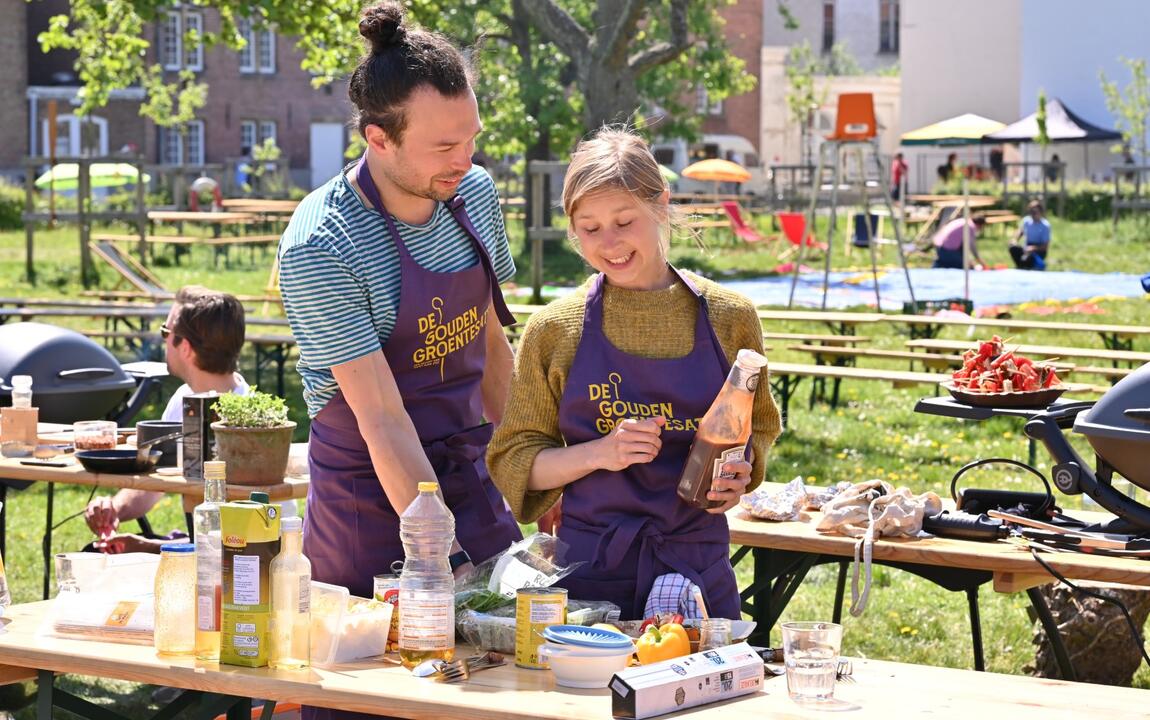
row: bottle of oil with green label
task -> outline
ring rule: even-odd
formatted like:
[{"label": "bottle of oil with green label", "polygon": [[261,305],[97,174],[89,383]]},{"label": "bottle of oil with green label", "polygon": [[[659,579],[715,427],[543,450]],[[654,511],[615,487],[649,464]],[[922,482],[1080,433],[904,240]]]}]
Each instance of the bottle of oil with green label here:
[{"label": "bottle of oil with green label", "polygon": [[260,668],[269,662],[269,628],[272,610],[270,572],[270,564],[280,550],[280,519],[278,506],[270,504],[266,493],[253,492],[249,500],[224,503],[220,506],[222,545],[222,630],[220,663]]}]

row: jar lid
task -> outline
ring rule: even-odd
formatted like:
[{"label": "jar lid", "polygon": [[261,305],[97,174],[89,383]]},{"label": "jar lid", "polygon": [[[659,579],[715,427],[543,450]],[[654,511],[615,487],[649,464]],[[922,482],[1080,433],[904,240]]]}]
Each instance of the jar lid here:
[{"label": "jar lid", "polygon": [[195,548],[193,543],[186,542],[184,543],[166,543],[161,546],[161,552],[186,553],[194,553]]}]

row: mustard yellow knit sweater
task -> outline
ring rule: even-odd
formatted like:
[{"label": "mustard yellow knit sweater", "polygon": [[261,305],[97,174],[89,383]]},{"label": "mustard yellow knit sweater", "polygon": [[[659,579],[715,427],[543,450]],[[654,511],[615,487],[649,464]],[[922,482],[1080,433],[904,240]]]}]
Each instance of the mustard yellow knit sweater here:
[{"label": "mustard yellow knit sweater", "polygon": [[[529,318],[517,354],[507,407],[488,449],[487,461],[491,475],[519,522],[532,522],[553,505],[562,494],[562,488],[542,492],[528,491],[527,482],[536,456],[541,450],[565,446],[559,427],[559,405],[581,335],[588,281],[573,294],[550,304]],[[651,358],[678,358],[691,352],[698,304],[684,284],[677,282],[667,290],[633,291],[604,284],[604,335],[615,347],[629,354]],[[753,305],[743,296],[692,274],[691,278],[707,300],[709,319],[730,364],[741,347],[762,351],[762,329]],[[754,453],[750,490],[763,480],[769,449],[781,431],[780,413],[771,395],[765,368],[754,405],[752,442]],[[667,478],[671,487],[679,478]]]}]

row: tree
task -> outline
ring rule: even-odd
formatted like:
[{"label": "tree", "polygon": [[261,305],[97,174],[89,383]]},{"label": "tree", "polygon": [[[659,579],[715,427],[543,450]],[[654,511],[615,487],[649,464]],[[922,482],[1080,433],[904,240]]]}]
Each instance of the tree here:
[{"label": "tree", "polygon": [[1147,76],[1147,61],[1143,59],[1120,58],[1131,72],[1131,80],[1124,90],[1119,90],[1117,83],[1109,81],[1104,72],[1099,72],[1102,88],[1108,109],[1111,113],[1131,154],[1145,162],[1149,148],[1147,144],[1148,126],[1150,122],[1150,83]]},{"label": "tree", "polygon": [[1047,99],[1044,89],[1039,88],[1037,98],[1037,106],[1036,117],[1037,133],[1034,140],[1040,147],[1041,153],[1042,171],[1045,176],[1046,150],[1051,141],[1047,131]]},{"label": "tree", "polygon": [[799,125],[801,133],[801,144],[805,164],[812,165],[812,152],[810,137],[813,115],[826,99],[826,89],[816,90],[815,76],[821,74],[820,62],[815,56],[808,41],[804,40],[788,49],[785,71],[789,86],[786,99],[792,120]]}]

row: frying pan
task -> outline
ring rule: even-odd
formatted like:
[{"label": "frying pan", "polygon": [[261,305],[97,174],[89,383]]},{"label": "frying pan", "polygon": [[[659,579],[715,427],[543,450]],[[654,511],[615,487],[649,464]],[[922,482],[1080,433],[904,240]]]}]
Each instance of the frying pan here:
[{"label": "frying pan", "polygon": [[162,454],[159,450],[148,451],[147,456],[141,461],[137,459],[137,449],[107,449],[103,450],[80,450],[75,452],[75,457],[86,470],[95,473],[129,474],[148,473],[153,471]]}]

